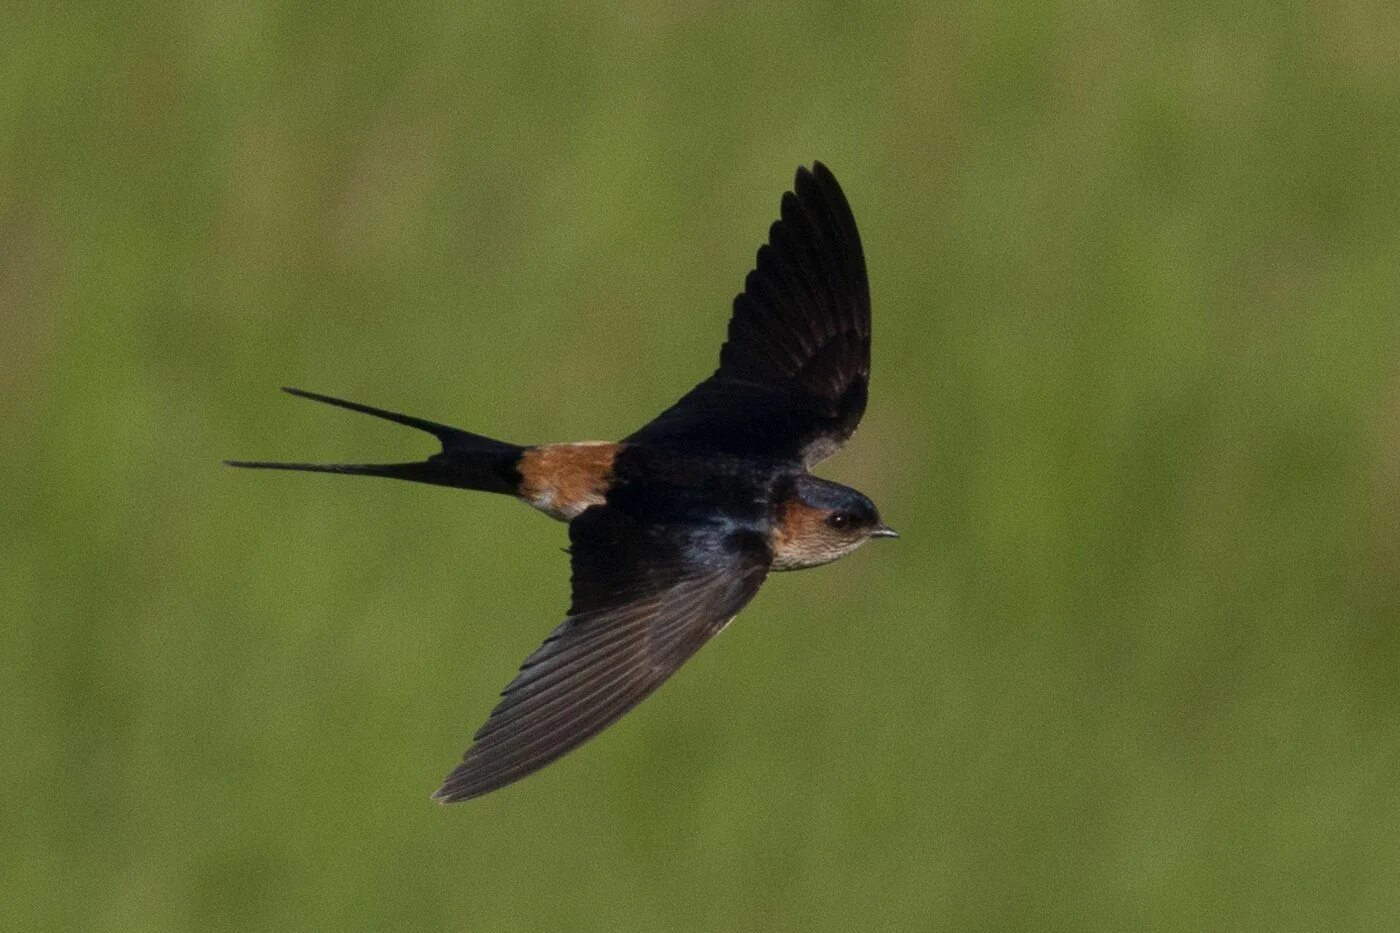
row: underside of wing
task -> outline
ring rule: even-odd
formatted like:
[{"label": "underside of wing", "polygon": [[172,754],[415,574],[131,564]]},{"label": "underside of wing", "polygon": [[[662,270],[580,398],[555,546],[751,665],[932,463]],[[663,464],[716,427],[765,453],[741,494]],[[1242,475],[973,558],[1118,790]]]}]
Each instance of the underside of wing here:
[{"label": "underside of wing", "polygon": [[717,372],[628,440],[710,449],[727,453],[789,459],[810,465],[838,449],[856,428],[866,405],[870,364],[871,313],[868,281],[860,238],[846,198],[831,172],[819,161],[811,169],[799,168],[793,190],[782,198],[781,218],[770,227],[769,242],[758,250],[756,265],[746,279],[744,292],[737,296]]},{"label": "underside of wing", "polygon": [[741,532],[644,524],[605,506],[593,506],[570,525],[574,594],[569,616],[525,662],[460,763],[433,797],[445,803],[472,798],[511,783],[553,761],[603,730],[655,690],[751,599],[765,578],[771,557],[761,537]]}]

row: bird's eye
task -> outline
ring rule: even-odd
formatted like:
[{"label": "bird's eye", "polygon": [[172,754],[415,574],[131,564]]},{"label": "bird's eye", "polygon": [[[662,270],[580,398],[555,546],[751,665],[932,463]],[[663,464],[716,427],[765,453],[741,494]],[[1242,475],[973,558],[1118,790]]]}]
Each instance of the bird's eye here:
[{"label": "bird's eye", "polygon": [[828,520],[829,525],[833,528],[838,530],[842,530],[848,527],[850,523],[850,515],[843,513],[834,513]]}]

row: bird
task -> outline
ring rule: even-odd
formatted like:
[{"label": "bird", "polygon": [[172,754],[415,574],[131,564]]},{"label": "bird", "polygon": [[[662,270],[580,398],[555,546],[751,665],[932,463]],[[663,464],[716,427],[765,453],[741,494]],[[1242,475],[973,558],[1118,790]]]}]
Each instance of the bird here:
[{"label": "bird", "polygon": [[830,169],[818,162],[800,167],[734,304],[716,369],[673,405],[622,440],[520,445],[364,404],[289,387],[290,394],[411,427],[435,437],[442,449],[423,461],[380,464],[339,464],[230,460],[233,467],[374,476],[513,496],[568,526],[572,602],[564,619],[523,663],[456,766],[431,797],[442,804],[467,800],[504,787],[555,761],[604,730],[657,689],[752,600],[769,573],[816,567],[846,556],[874,538],[898,538],[866,494],[813,474],[811,468],[840,449],[855,431],[867,406],[871,342],[870,291],[862,244],[848,200]]}]

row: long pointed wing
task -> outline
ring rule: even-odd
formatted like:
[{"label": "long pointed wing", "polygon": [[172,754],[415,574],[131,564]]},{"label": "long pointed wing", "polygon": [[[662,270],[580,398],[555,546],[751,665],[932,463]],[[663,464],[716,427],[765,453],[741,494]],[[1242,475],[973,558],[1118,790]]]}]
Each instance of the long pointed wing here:
[{"label": "long pointed wing", "polygon": [[603,730],[651,693],[729,621],[754,596],[767,573],[772,556],[760,535],[712,526],[645,525],[608,506],[593,506],[570,524],[573,600],[568,617],[524,663],[463,758],[433,797],[444,803],[472,798],[504,786],[552,762]]},{"label": "long pointed wing", "polygon": [[632,435],[629,440],[791,460],[809,466],[835,452],[855,430],[865,409],[870,367],[871,318],[869,288],[861,243],[852,212],[835,177],[818,161],[811,170],[798,168],[793,190],[782,197],[781,218],[770,227],[769,242],[758,251],[756,265],[737,298],[717,371],[657,418]]}]

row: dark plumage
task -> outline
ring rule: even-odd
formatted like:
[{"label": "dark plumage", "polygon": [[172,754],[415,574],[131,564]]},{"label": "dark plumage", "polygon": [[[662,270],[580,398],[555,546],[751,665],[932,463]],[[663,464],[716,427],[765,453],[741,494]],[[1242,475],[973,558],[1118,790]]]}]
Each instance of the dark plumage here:
[{"label": "dark plumage", "polygon": [[751,600],[770,571],[814,566],[839,558],[874,537],[893,537],[870,500],[856,490],[811,476],[806,470],[841,447],[857,427],[867,401],[871,334],[869,291],[860,239],[846,199],[831,172],[819,163],[800,169],[738,298],[716,371],[663,413],[621,442],[521,446],[375,408],[289,388],[293,394],[401,423],[434,435],[444,448],[426,461],[383,465],[334,465],[231,461],[236,466],[382,476],[515,495],[555,518],[569,522],[573,598],[567,617],[525,662],[465,755],[434,796],[443,803],[479,796],[535,771],[591,738],[650,694]]}]

